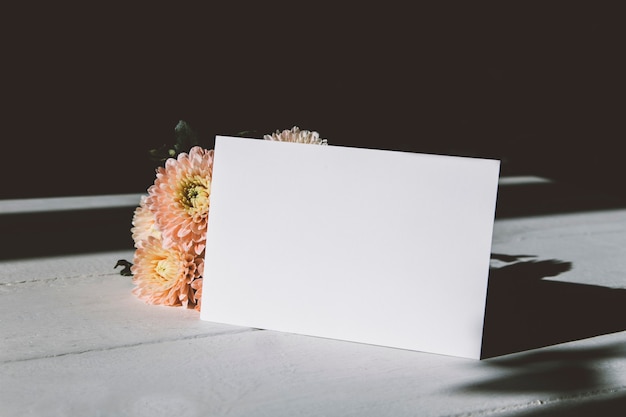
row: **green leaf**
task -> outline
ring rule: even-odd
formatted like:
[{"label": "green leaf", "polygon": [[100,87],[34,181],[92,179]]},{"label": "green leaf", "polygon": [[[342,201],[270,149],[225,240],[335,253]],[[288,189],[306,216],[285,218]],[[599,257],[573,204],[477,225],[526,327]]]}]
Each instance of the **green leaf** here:
[{"label": "green leaf", "polygon": [[160,148],[154,149],[149,150],[148,153],[151,160],[159,162],[162,162],[168,159],[168,158],[176,156],[176,150],[171,148],[172,147],[164,144]]},{"label": "green leaf", "polygon": [[174,146],[176,153],[187,152],[194,146],[199,144],[197,135],[195,131],[191,128],[187,122],[180,120],[175,128],[175,135],[176,143]]},{"label": "green leaf", "polygon": [[172,145],[164,144],[157,148],[149,150],[148,153],[151,160],[159,162],[163,162],[170,158],[175,158],[179,154],[183,152],[187,152],[194,146],[199,145],[198,137],[196,133],[187,122],[180,120],[175,127],[174,132],[175,143]]}]

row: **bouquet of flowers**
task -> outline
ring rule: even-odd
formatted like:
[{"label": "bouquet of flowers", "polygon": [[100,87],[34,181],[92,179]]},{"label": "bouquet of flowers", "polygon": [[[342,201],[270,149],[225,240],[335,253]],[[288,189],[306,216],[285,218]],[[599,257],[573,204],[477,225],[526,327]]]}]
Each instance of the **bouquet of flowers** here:
[{"label": "bouquet of flowers", "polygon": [[[127,266],[121,274],[133,276],[134,294],[147,303],[152,304],[193,308],[199,311],[201,307],[205,244],[209,214],[214,151],[194,144],[196,140],[189,140],[191,130],[182,120],[175,129],[179,140],[173,149],[166,149],[164,165],[157,168],[155,182],[147,189],[147,196],[143,196],[133,215],[131,232],[135,248],[133,263],[119,260],[117,266]],[[320,138],[318,132],[294,128],[264,135],[263,139],[268,140],[327,145],[327,140]],[[181,151],[185,144],[192,145],[188,152]],[[159,153],[152,150],[153,157]]]}]

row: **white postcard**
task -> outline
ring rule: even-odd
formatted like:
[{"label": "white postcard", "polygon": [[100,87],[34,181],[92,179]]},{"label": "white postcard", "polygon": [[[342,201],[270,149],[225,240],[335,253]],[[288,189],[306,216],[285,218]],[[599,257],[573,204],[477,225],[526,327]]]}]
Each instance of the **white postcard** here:
[{"label": "white postcard", "polygon": [[204,274],[201,320],[476,359],[480,358],[492,236],[500,162],[496,160],[333,146],[325,146],[230,137],[216,137]]}]

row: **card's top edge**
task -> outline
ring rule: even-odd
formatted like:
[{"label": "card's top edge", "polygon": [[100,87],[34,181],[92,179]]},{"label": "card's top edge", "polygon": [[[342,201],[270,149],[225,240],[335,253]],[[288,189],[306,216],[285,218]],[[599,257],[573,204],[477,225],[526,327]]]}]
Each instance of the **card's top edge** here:
[{"label": "card's top edge", "polygon": [[[353,150],[372,152],[381,152],[399,154],[408,154],[432,157],[472,159],[483,161],[491,161],[500,165],[501,160],[497,159],[475,156],[466,156],[447,154],[442,154],[422,152],[408,151],[371,148],[329,144],[323,146],[313,145],[322,148],[341,148]],[[217,149],[218,139],[235,140],[250,140],[268,143],[281,144],[280,146],[288,145],[286,146],[297,145],[304,145],[302,143],[275,141],[271,141],[257,138],[239,137],[232,136],[216,135],[215,140],[215,146]]]}]

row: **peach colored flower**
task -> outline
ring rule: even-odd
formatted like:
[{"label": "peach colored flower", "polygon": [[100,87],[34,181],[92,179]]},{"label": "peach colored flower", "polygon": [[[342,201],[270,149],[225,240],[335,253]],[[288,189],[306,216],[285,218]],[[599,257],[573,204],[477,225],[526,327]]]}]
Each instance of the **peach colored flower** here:
[{"label": "peach colored flower", "polygon": [[201,257],[186,252],[177,246],[165,248],[160,240],[150,235],[135,252],[132,269],[134,286],[133,293],[139,298],[150,304],[173,306],[187,306],[195,303],[191,286],[192,281],[201,275],[203,268],[203,261]]},{"label": "peach colored flower", "polygon": [[202,292],[203,282],[203,278],[198,278],[200,279],[196,279],[191,283],[191,287],[194,291],[195,289],[194,295],[193,297],[196,304],[195,307],[196,310],[199,311],[201,310]]},{"label": "peach colored flower", "polygon": [[324,145],[328,144],[326,139],[320,139],[319,133],[315,131],[301,130],[295,126],[290,130],[284,130],[281,132],[278,130],[274,133],[270,135],[264,135],[264,140],[276,141],[291,142],[311,144]]},{"label": "peach colored flower", "polygon": [[135,248],[141,247],[142,243],[150,236],[152,236],[161,239],[161,233],[156,225],[154,215],[146,206],[147,196],[141,196],[139,208],[138,206],[133,215],[131,232]]},{"label": "peach colored flower", "polygon": [[146,205],[155,217],[157,225],[161,232],[164,246],[171,247],[178,244],[186,251],[192,251],[199,256],[205,248],[207,222],[209,213],[212,172],[214,152],[197,146],[191,149],[189,153],[180,153],[176,159],[172,158],[167,160],[164,167],[158,167],[155,182],[148,190]]}]

